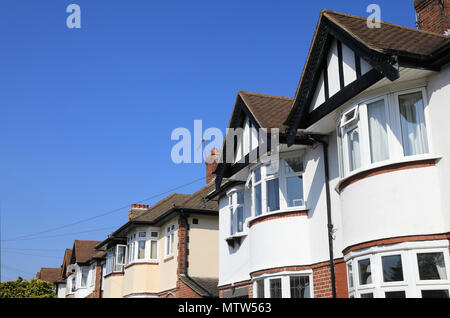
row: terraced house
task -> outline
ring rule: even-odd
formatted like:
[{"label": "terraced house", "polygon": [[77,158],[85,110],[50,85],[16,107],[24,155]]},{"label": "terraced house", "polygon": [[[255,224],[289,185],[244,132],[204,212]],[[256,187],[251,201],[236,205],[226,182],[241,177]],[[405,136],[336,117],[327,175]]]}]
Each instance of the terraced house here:
[{"label": "terraced house", "polygon": [[[206,200],[206,195],[214,190],[215,184],[208,175],[208,185],[192,195],[174,193],[152,206],[137,204],[132,205],[129,215],[129,221],[113,233],[104,241],[97,245],[96,249],[106,251],[106,264],[104,280],[104,298],[163,297],[189,298],[206,297],[211,298],[218,297],[217,283],[218,279],[218,210],[216,201]],[[207,170],[212,171],[212,166],[208,165]],[[215,161],[211,160],[211,165],[215,165]]]},{"label": "terraced house", "polygon": [[[450,142],[447,135],[450,91],[450,37],[444,34],[449,28],[450,1],[424,0],[414,2],[418,15],[419,30],[382,22],[379,28],[369,28],[366,18],[325,10],[321,12],[304,69],[295,96],[291,98],[244,92],[239,92],[228,128],[242,128],[243,133],[227,140],[236,140],[232,163],[220,163],[216,170],[216,189],[209,197],[219,200],[220,229],[219,240],[219,288],[221,297],[294,298],[346,297],[357,298],[404,298],[449,297],[450,285],[449,241],[450,237]],[[278,128],[280,133],[278,148],[260,137],[261,128],[268,129],[271,137]],[[255,157],[262,159],[277,153],[279,158],[266,162],[249,160]],[[227,158],[225,146],[222,159]]]}]

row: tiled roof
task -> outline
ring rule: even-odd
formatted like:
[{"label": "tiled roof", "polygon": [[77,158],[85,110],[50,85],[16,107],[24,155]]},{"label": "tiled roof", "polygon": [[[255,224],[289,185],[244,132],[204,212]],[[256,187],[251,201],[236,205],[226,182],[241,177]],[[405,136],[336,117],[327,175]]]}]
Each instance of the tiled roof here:
[{"label": "tiled roof", "polygon": [[149,208],[148,210],[137,217],[132,219],[131,221],[135,221],[150,222],[155,220],[182,202],[189,198],[189,195],[174,193],[165,198]]},{"label": "tiled roof", "polygon": [[243,91],[240,91],[239,94],[261,128],[278,128],[282,134],[288,126],[282,124],[286,119],[292,107],[293,99],[288,97],[277,96]]},{"label": "tiled roof", "polygon": [[200,296],[203,297],[209,297],[218,298],[219,296],[218,283],[218,279],[216,278],[191,277],[188,277],[182,274],[181,273],[180,278],[183,282]]},{"label": "tiled roof", "polygon": [[61,273],[61,269],[59,268],[41,268],[41,269],[36,276],[38,279],[52,283],[57,282],[59,279],[60,281]]},{"label": "tiled roof", "polygon": [[333,22],[347,32],[356,39],[371,49],[382,53],[386,53],[390,51],[397,51],[420,55],[430,55],[442,47],[450,42],[450,37],[435,33],[406,27],[385,22],[380,22],[381,28],[369,28],[367,25],[367,18],[345,14],[329,10],[323,10],[321,14]]},{"label": "tiled roof", "polygon": [[97,252],[94,247],[102,241],[75,240],[74,243],[73,254],[75,257],[75,262],[78,263],[85,263],[92,259],[96,253]]}]

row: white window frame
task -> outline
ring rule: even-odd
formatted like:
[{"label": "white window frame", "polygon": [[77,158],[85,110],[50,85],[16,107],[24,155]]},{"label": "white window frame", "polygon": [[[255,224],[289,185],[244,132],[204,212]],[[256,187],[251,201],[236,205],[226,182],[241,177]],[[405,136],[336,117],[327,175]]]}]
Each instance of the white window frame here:
[{"label": "white window frame", "polygon": [[[352,263],[353,267],[354,287],[349,289],[349,295],[359,299],[362,294],[373,293],[375,298],[385,298],[385,292],[405,291],[406,298],[421,298],[421,290],[441,290],[450,289],[450,259],[448,251],[449,247],[448,241],[443,240],[441,241],[419,242],[408,242],[396,244],[391,246],[375,247],[358,252],[352,252],[345,256],[346,264]],[[421,281],[419,275],[417,255],[422,253],[443,253],[447,277],[447,280],[435,280]],[[382,263],[382,256],[400,255],[402,259],[403,281],[399,282],[384,282]],[[359,285],[359,267],[356,261],[371,258],[372,284],[368,285]],[[348,270],[347,272],[347,281],[348,279]]]},{"label": "white window frame", "polygon": [[281,284],[282,298],[291,298],[290,285],[290,277],[297,277],[301,276],[309,278],[309,290],[310,298],[314,298],[314,291],[313,270],[306,270],[304,271],[295,272],[293,271],[287,271],[279,273],[271,274],[264,274],[260,276],[254,278],[252,282],[253,294],[257,296],[257,282],[263,280],[264,282],[264,298],[270,299],[270,280],[281,279]]},{"label": "white window frame", "polygon": [[[253,219],[267,215],[293,211],[306,210],[307,208],[307,204],[305,194],[305,181],[303,177],[303,206],[288,207],[287,196],[287,178],[295,176],[304,176],[305,172],[305,164],[304,151],[301,150],[292,152],[280,154],[278,171],[276,174],[268,175],[267,172],[267,168],[268,164],[259,164],[252,168],[250,172],[252,175],[252,184],[251,189],[252,205],[251,212]],[[279,210],[275,211],[268,211],[267,200],[267,181],[273,180],[278,178],[279,190]],[[285,169],[285,159],[301,158],[303,162],[303,171],[287,175]],[[261,189],[262,215],[256,215],[255,192],[255,188],[257,185],[261,185]],[[261,180],[256,183],[255,172],[259,168],[261,172]]]},{"label": "white window frame", "polygon": [[[337,137],[341,179],[343,179],[363,171],[385,165],[406,161],[417,160],[429,157],[434,153],[428,111],[428,99],[426,89],[423,85],[413,88],[369,96],[346,108],[342,111],[338,121],[337,130]],[[418,92],[422,93],[424,109],[424,121],[426,128],[428,151],[427,153],[409,156],[405,156],[403,152],[403,143],[399,107],[399,96]],[[387,140],[389,152],[389,159],[373,163],[371,161],[370,138],[368,112],[367,105],[384,99],[385,107]],[[350,171],[350,163],[348,137],[347,133],[355,128],[359,129],[358,130],[360,141],[360,156],[361,166],[357,169]],[[349,120],[344,120],[344,116],[351,111],[357,107],[358,116]]]},{"label": "white window frame", "polygon": [[95,285],[96,266],[94,265],[96,264],[92,265],[91,264],[90,273],[89,286],[92,287]]},{"label": "white window frame", "polygon": [[174,246],[174,241],[175,225],[173,224],[171,224],[165,228],[165,253],[164,251],[165,259],[172,257],[173,255],[174,257],[174,249],[173,244]]}]

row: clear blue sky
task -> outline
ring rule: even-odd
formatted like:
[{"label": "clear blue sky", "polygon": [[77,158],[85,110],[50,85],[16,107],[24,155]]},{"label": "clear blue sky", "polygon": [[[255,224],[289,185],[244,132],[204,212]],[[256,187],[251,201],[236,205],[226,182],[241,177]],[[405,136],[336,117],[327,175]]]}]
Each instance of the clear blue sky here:
[{"label": "clear blue sky", "polygon": [[[367,17],[366,6],[376,1],[350,0],[285,1],[243,0],[214,1],[82,0],[2,0],[0,4],[0,201],[2,216],[2,240],[43,231],[103,213],[155,195],[203,176],[206,170],[201,164],[176,165],[171,162],[171,131],[178,127],[192,128],[194,119],[202,119],[204,128],[211,127],[226,128],[239,89],[293,97],[303,67],[320,11],[325,8]],[[29,279],[42,267],[60,267],[65,248],[71,248],[74,239],[103,240],[114,228],[127,221],[127,208],[105,217],[41,235],[54,237],[2,242],[2,280],[14,279],[19,275]],[[412,0],[379,1],[383,20],[412,27],[415,20]],[[82,28],[74,31],[66,27],[66,8],[71,2],[80,5],[82,12]],[[203,185],[199,182],[177,192],[191,193]],[[97,232],[69,234],[89,230]]]}]

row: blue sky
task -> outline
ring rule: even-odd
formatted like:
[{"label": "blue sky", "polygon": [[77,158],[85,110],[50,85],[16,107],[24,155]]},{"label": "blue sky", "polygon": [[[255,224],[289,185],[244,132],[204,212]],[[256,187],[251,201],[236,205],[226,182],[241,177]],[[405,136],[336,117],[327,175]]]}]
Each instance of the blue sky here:
[{"label": "blue sky", "polygon": [[[238,89],[293,97],[303,67],[320,11],[324,8],[364,16],[368,5],[375,2],[382,8],[382,20],[413,27],[415,19],[412,0],[383,1],[339,0],[298,1],[230,0],[226,1],[196,0],[149,1],[81,0],[2,0],[0,4],[0,38],[2,42],[0,53],[0,203],[2,218],[2,280],[14,279],[19,275],[29,279],[42,267],[60,267],[65,248],[71,248],[74,239],[102,240],[115,228],[127,221],[127,208],[122,209],[106,216],[55,231],[46,232],[31,240],[10,240],[20,236],[33,234],[95,216],[140,201],[204,176],[205,169],[203,164],[175,165],[171,160],[171,131],[179,126],[193,130],[194,119],[202,119],[204,129],[211,127],[226,129]],[[82,9],[82,28],[77,30],[66,28],[66,6],[77,3]],[[202,186],[204,182],[198,182],[177,191],[190,194]],[[159,200],[162,196],[146,202],[152,204]]]}]

